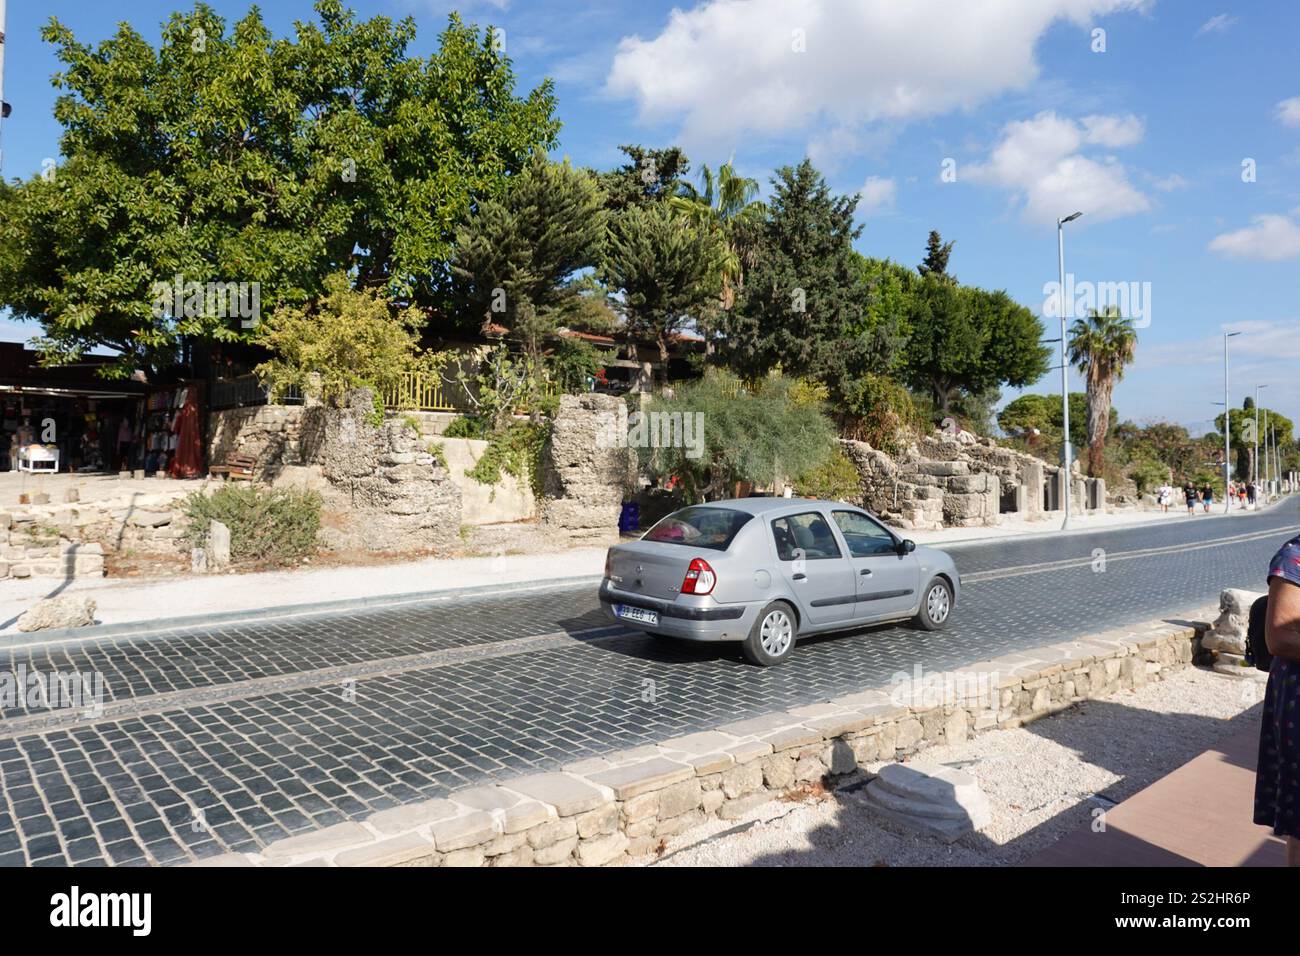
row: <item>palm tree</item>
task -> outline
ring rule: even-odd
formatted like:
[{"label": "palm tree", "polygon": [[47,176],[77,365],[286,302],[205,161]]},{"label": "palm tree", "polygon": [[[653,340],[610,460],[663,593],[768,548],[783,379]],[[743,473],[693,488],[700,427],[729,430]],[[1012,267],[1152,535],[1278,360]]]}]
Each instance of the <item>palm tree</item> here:
[{"label": "palm tree", "polygon": [[669,199],[671,208],[703,231],[714,233],[719,239],[720,256],[717,265],[722,278],[721,306],[724,310],[732,308],[737,290],[743,287],[745,269],[752,267],[755,250],[751,237],[753,232],[746,228],[766,215],[766,205],[756,199],[759,189],[757,180],[737,175],[732,160],[720,166],[716,174],[706,165],[701,166],[700,189],[688,183],[681,183],[677,194]]},{"label": "palm tree", "polygon": [[1101,477],[1103,472],[1103,455],[1114,386],[1122,378],[1125,367],[1134,360],[1137,336],[1132,320],[1121,316],[1118,307],[1110,306],[1100,313],[1094,309],[1088,318],[1075,320],[1071,327],[1068,345],[1069,359],[1085,378],[1087,399],[1088,473],[1090,477]]}]

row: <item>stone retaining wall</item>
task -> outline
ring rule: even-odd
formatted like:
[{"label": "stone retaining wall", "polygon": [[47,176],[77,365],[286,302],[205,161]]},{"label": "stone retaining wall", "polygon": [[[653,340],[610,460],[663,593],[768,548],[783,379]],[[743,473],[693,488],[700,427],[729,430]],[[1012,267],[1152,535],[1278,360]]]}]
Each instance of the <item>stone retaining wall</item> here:
[{"label": "stone retaining wall", "polygon": [[187,492],[163,492],[154,494],[132,493],[114,498],[57,504],[19,506],[0,515],[0,579],[38,577],[70,579],[77,577],[101,577],[105,574],[104,554],[128,550],[170,555],[188,550],[184,540],[186,519],[178,507]]},{"label": "stone retaining wall", "polygon": [[918,675],[887,688],[872,689],[820,703],[744,720],[635,749],[568,765],[560,772],[537,774],[455,792],[448,797],[381,811],[360,822],[350,822],[273,843],[258,855],[232,854],[205,861],[200,865],[473,866],[598,866],[631,861],[669,848],[669,842],[712,818],[735,819],[802,784],[855,771],[862,764],[904,757],[932,744],[961,741],[988,730],[1016,727],[1088,699],[1101,698],[1157,680],[1194,660],[1201,627],[1156,622],[1008,655],[946,674]]}]

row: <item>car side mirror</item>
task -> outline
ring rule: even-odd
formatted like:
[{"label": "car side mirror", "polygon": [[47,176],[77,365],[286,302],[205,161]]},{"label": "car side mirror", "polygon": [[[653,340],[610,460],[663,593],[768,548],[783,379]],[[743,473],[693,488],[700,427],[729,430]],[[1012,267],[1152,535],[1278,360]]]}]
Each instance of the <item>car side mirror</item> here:
[{"label": "car side mirror", "polygon": [[916,547],[916,543],[910,539],[902,539],[897,546],[897,552],[900,556],[904,556],[915,551]]}]

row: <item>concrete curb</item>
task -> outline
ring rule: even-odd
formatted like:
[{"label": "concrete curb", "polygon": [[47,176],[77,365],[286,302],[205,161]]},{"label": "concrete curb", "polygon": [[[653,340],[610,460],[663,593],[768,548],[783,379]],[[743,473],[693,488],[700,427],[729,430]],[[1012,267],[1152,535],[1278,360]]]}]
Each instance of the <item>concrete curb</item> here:
[{"label": "concrete curb", "polygon": [[511,582],[463,588],[453,588],[267,607],[211,614],[94,625],[89,627],[0,634],[0,648],[72,642],[92,642],[119,638],[125,635],[154,636],[172,631],[251,621],[381,608],[416,603],[427,603],[535,590],[549,590],[599,585],[601,576],[586,575],[541,580]]}]

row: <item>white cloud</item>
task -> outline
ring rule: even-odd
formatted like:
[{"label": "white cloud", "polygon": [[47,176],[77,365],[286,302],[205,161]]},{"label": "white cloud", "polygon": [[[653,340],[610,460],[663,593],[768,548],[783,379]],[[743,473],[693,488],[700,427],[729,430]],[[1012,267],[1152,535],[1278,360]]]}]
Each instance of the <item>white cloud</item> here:
[{"label": "white cloud", "polygon": [[1155,188],[1164,192],[1169,192],[1185,188],[1190,184],[1184,177],[1177,173],[1173,173],[1167,176],[1158,178],[1153,181]]},{"label": "white cloud", "polygon": [[1277,105],[1277,117],[1284,125],[1296,127],[1300,127],[1300,95],[1280,101]]},{"label": "white cloud", "polygon": [[849,127],[883,120],[907,120],[974,107],[1008,91],[1027,89],[1038,79],[1035,45],[1052,24],[1066,19],[1084,30],[1102,14],[1148,7],[1148,0],[1001,0],[997,3],[956,3],[940,0],[706,0],[688,11],[674,8],[664,29],[655,38],[624,37],[607,76],[606,91],[615,97],[635,99],[643,122],[681,122],[678,139],[688,145],[733,143],[746,133],[786,137],[825,125]]},{"label": "white cloud", "polygon": [[1142,123],[1133,116],[1089,116],[1079,122],[1046,110],[1031,119],[1009,123],[1003,129],[1001,141],[991,150],[986,162],[966,165],[963,176],[976,182],[997,186],[1010,191],[1027,221],[1046,224],[1077,210],[1084,212],[1089,222],[1101,222],[1147,211],[1151,205],[1147,197],[1131,184],[1126,168],[1113,156],[1089,157],[1082,152],[1086,147],[1128,145],[1141,138]]},{"label": "white cloud", "polygon": [[869,215],[892,207],[897,195],[897,185],[895,179],[869,176],[858,194],[859,200],[857,207],[857,213],[864,215]]},{"label": "white cloud", "polygon": [[1237,18],[1226,14],[1220,14],[1209,18],[1196,32],[1197,37],[1212,33],[1221,33],[1225,32],[1233,25],[1237,22]]},{"label": "white cloud", "polygon": [[1209,249],[1227,258],[1279,261],[1300,257],[1300,225],[1286,216],[1277,214],[1262,214],[1253,217],[1250,226],[1216,236],[1209,244]]},{"label": "white cloud", "polygon": [[1087,143],[1113,148],[1121,148],[1133,145],[1143,138],[1145,131],[1143,123],[1135,116],[1131,115],[1124,116],[1102,115],[1093,115],[1084,117],[1081,122],[1086,132]]}]

